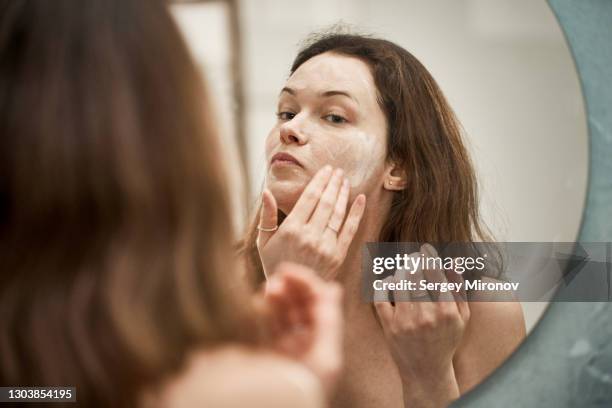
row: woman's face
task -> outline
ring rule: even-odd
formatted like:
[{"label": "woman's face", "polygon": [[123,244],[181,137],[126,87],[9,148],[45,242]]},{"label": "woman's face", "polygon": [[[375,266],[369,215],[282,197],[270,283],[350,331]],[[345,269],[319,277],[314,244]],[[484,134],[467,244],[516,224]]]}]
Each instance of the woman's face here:
[{"label": "woman's face", "polygon": [[[268,164],[266,184],[278,202],[279,208],[285,212],[289,212],[307,184],[319,169],[328,164],[336,168],[342,168],[351,185],[351,198],[362,192],[368,195],[382,187],[386,152],[386,119],[377,101],[377,93],[373,77],[367,64],[360,59],[328,52],[315,56],[301,65],[287,81],[278,98],[277,122],[266,139],[266,156]],[[281,155],[288,153],[291,157]]]}]

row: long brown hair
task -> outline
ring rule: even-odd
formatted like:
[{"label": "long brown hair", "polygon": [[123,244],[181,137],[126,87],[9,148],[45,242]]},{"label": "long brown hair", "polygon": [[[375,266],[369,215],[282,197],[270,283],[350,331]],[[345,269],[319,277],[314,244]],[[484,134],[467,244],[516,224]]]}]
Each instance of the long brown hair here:
[{"label": "long brown hair", "polygon": [[[395,193],[388,217],[385,221],[378,240],[382,242],[427,242],[434,243],[486,241],[490,239],[490,234],[480,220],[478,205],[478,191],[475,173],[462,137],[462,130],[456,117],[434,79],[424,66],[409,51],[389,41],[360,35],[333,32],[313,35],[294,60],[290,71],[290,75],[312,57],[328,52],[359,58],[370,67],[378,93],[378,102],[387,119],[387,159],[404,169],[408,177],[406,189]],[[252,279],[256,281],[263,279],[263,273],[256,247],[257,226],[260,211],[257,211],[241,245]]]},{"label": "long brown hair", "polygon": [[219,156],[217,137],[199,74],[163,0],[92,0],[76,3],[71,0],[2,1],[0,17],[0,385],[76,385],[78,402],[84,406],[134,406],[142,387],[179,369],[189,349],[243,339],[248,312],[241,306],[245,299],[232,290],[231,225]]}]

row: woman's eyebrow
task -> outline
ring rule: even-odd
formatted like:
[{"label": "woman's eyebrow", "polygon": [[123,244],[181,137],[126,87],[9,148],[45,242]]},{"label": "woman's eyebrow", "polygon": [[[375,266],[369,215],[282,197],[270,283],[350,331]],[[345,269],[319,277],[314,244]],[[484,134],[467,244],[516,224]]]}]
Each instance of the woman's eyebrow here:
[{"label": "woman's eyebrow", "polygon": [[[319,97],[327,97],[338,96],[338,95],[347,97],[351,99],[359,105],[359,101],[352,95],[347,91],[341,90],[327,90],[329,91],[320,92]],[[284,92],[296,97],[297,91],[289,87],[283,87],[280,93],[281,94]]]},{"label": "woman's eyebrow", "polygon": [[287,87],[283,87],[280,93],[279,92],[279,96],[284,92],[290,93],[289,94],[294,96],[296,95],[296,91],[294,89]]},{"label": "woman's eyebrow", "polygon": [[330,90],[328,91],[323,92],[319,95],[322,97],[327,97],[336,96],[338,95],[347,97],[351,99],[356,103],[359,105],[359,101],[352,95],[349,92],[341,90]]}]

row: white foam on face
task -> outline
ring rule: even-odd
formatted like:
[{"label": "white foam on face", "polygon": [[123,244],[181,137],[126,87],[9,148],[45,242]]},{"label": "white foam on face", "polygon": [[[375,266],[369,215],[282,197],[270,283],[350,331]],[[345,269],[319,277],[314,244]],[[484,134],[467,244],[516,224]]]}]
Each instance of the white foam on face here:
[{"label": "white foam on face", "polygon": [[336,168],[342,168],[352,188],[359,187],[371,177],[376,169],[384,160],[384,149],[380,145],[379,138],[364,131],[355,129],[350,131],[343,129],[331,129],[318,118],[306,119],[303,123],[301,130],[308,139],[313,155],[313,160],[310,164],[317,169],[329,164]]},{"label": "white foam on face", "polygon": [[[327,53],[314,57],[302,65],[287,82],[287,86],[296,90],[299,109],[292,125],[308,141],[302,146],[286,146],[288,151],[292,151],[306,162],[308,168],[312,174],[327,164],[343,169],[352,189],[356,189],[366,193],[366,185],[384,164],[386,149],[386,120],[378,104],[377,93],[371,72],[365,63],[359,59]],[[317,94],[331,90],[345,90],[353,94],[358,101],[357,114],[348,124],[336,126],[321,116],[328,112],[321,112],[321,99]],[[279,138],[278,130],[272,132],[269,137]]]},{"label": "white foam on face", "polygon": [[362,131],[359,131],[354,135],[361,150],[356,160],[356,162],[361,164],[356,168],[354,173],[350,180],[352,188],[353,187],[359,186],[372,177],[376,168],[384,163],[384,148],[377,144],[383,142],[373,135],[369,135]]}]

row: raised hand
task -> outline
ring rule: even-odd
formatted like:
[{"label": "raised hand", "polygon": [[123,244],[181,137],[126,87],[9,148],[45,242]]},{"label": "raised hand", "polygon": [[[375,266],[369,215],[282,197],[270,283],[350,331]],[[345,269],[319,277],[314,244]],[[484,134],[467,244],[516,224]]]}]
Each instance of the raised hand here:
[{"label": "raised hand", "polygon": [[[470,311],[464,290],[457,292],[439,292],[431,293],[426,290],[410,292],[408,301],[399,301],[406,298],[406,291],[396,291],[394,304],[388,301],[375,302],[375,306],[382,328],[399,371],[404,389],[405,405],[413,407],[436,407],[447,406],[451,401],[459,396],[459,388],[454,374],[453,359],[469,320]],[[453,271],[429,270],[419,269],[410,279],[417,283],[422,279],[432,282],[444,283],[449,281],[458,283],[462,280],[461,276]],[[436,257],[437,253],[431,245],[426,244],[420,248],[424,254],[430,257]],[[392,276],[385,279],[389,282],[398,281],[405,276]]]},{"label": "raised hand", "polygon": [[309,266],[326,279],[332,279],[344,261],[350,245],[358,229],[365,207],[365,196],[361,194],[355,198],[345,219],[350,192],[350,186],[341,169],[332,170],[331,166],[326,166],[315,175],[305,189],[292,210],[283,221],[282,225],[278,226],[276,201],[268,189],[264,191],[257,246],[266,276],[270,277],[270,273],[281,261],[289,261]]},{"label": "raised hand", "polygon": [[342,366],[342,339],[343,325],[341,309],[342,289],[338,283],[324,281],[308,268],[297,264],[281,263],[272,277],[266,284],[264,299],[266,306],[270,339],[274,350],[305,365],[319,378],[324,388],[329,393],[335,385]]}]

